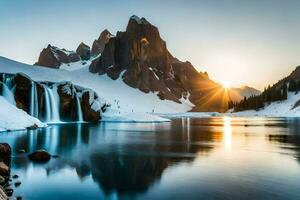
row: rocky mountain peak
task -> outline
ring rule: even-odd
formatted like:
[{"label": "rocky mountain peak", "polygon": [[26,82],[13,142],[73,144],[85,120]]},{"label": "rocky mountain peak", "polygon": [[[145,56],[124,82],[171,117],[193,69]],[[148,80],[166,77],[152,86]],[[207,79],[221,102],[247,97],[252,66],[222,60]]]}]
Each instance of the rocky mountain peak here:
[{"label": "rocky mountain peak", "polygon": [[93,42],[92,48],[91,52],[92,56],[96,56],[102,53],[106,44],[113,35],[106,29],[102,31],[98,39]]},{"label": "rocky mountain peak", "polygon": [[82,42],[81,42],[77,49],[76,48],[76,53],[80,56],[82,60],[89,60],[91,56],[91,51],[89,46]]},{"label": "rocky mountain peak", "polygon": [[48,46],[41,51],[43,52],[41,52],[37,63],[34,64],[37,65],[44,66],[54,68],[59,68],[59,67],[62,63],[66,63],[75,62],[80,60],[80,58],[74,51],[70,51],[65,49],[61,49],[55,46],[48,44]]}]

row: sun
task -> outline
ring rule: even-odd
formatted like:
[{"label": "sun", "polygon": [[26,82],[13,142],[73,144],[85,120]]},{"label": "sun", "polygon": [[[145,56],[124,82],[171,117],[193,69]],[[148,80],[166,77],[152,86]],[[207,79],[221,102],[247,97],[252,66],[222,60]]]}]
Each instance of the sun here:
[{"label": "sun", "polygon": [[225,80],[222,84],[225,89],[229,89],[231,85],[230,82],[226,81]]}]

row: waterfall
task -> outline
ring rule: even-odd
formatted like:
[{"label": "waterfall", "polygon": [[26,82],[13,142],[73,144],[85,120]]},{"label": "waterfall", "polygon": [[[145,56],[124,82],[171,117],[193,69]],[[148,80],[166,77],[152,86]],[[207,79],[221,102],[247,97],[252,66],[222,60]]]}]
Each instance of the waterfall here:
[{"label": "waterfall", "polygon": [[57,87],[55,84],[51,89],[47,87],[47,89],[50,99],[51,115],[51,121],[54,122],[58,122],[60,121],[59,106],[59,96],[57,92]]},{"label": "waterfall", "polygon": [[44,120],[49,121],[51,120],[51,110],[50,97],[49,93],[48,88],[47,86],[43,85],[44,91],[45,103],[46,111],[45,109],[46,115],[46,119]]},{"label": "waterfall", "polygon": [[2,83],[3,88],[2,92],[2,96],[9,102],[13,105],[17,105],[16,104],[15,100],[14,95],[11,90],[10,91],[6,84]]},{"label": "waterfall", "polygon": [[38,100],[37,89],[36,85],[32,80],[31,85],[31,91],[30,106],[30,115],[34,117],[38,118]]},{"label": "waterfall", "polygon": [[81,105],[80,101],[77,94],[75,92],[77,107],[77,113],[78,121],[81,122],[83,121],[83,117]]},{"label": "waterfall", "polygon": [[2,96],[9,102],[13,105],[17,105],[16,104],[14,96],[14,86],[12,91],[11,89],[12,85],[11,83],[11,79],[10,77],[6,77],[6,75],[5,74],[1,75],[3,76],[2,85],[3,87],[2,92]]}]

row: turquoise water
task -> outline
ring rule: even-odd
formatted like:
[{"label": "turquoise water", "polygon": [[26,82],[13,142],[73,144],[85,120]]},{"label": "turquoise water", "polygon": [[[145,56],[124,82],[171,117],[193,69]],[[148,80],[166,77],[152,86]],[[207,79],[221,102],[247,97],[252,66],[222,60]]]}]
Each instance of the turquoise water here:
[{"label": "turquoise water", "polygon": [[[193,119],[176,119],[169,123],[113,123],[52,125],[46,129],[1,133],[0,142],[7,142],[13,147],[12,174],[18,174],[22,185],[15,189],[14,196],[21,196],[26,200],[90,199],[234,199],[300,199],[300,120],[294,119],[268,118],[227,118]],[[42,164],[34,164],[17,151],[24,148],[28,153],[41,148],[45,149],[52,154],[59,155],[59,158],[52,158],[49,162]]]}]

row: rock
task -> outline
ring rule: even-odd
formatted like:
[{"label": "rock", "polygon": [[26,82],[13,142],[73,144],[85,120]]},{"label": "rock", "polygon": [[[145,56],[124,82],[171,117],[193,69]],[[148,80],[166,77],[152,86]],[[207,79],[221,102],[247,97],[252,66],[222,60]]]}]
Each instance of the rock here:
[{"label": "rock", "polygon": [[109,40],[113,35],[106,29],[103,31],[102,31],[98,39],[93,42],[92,48],[91,52],[92,56],[96,56],[103,52],[105,46],[108,42]]},{"label": "rock", "polygon": [[13,179],[17,179],[19,176],[15,174],[15,175],[12,176]]},{"label": "rock", "polygon": [[0,175],[5,177],[9,176],[10,170],[10,169],[4,162],[0,162]]},{"label": "rock", "polygon": [[5,143],[0,143],[0,161],[4,162],[5,164],[9,166],[10,165],[11,157],[11,148],[9,144]]},{"label": "rock", "polygon": [[98,122],[100,119],[100,107],[97,111],[93,109],[90,103],[90,95],[94,94],[92,99],[96,101],[95,97],[96,98],[98,98],[95,93],[91,92],[93,91],[86,90],[88,91],[84,91],[82,95],[82,101],[81,103],[83,115],[84,121],[94,122]]},{"label": "rock", "polygon": [[4,191],[2,187],[0,187],[0,200],[7,200],[8,198]]},{"label": "rock", "polygon": [[75,91],[76,92],[74,85],[70,82],[63,82],[65,83],[60,83],[57,88],[57,91],[60,98],[59,97],[60,101],[60,114],[61,120],[66,121],[75,121],[77,116],[77,113],[75,109],[76,107]]},{"label": "rock", "polygon": [[82,42],[78,47],[76,51],[76,53],[80,56],[82,60],[89,60],[91,56],[91,54],[90,47]]},{"label": "rock", "polygon": [[5,190],[4,191],[8,197],[11,197],[13,194],[14,190],[12,188],[8,187],[3,189]]},{"label": "rock", "polygon": [[80,60],[80,56],[74,52],[73,51],[69,51],[65,49],[61,49],[57,47],[53,46],[52,46],[49,44],[46,49],[45,47],[40,54],[38,61],[34,64],[37,65],[53,68],[59,68],[59,66],[63,63],[65,63],[76,62]]},{"label": "rock", "polygon": [[22,197],[21,196],[17,196],[16,199],[17,200],[22,200]]},{"label": "rock", "polygon": [[38,128],[40,127],[36,124],[32,125],[26,128],[28,130],[33,130]]},{"label": "rock", "polygon": [[19,187],[21,184],[21,182],[19,181],[14,183],[15,187]]},{"label": "rock", "polygon": [[59,158],[59,155],[52,155],[52,158]]},{"label": "rock", "polygon": [[27,152],[23,149],[21,149],[17,152],[21,153],[25,153]]},{"label": "rock", "polygon": [[51,158],[50,154],[46,151],[42,149],[40,150],[38,150],[34,152],[28,156],[30,160],[38,162],[45,162],[50,160]]},{"label": "rock", "polygon": [[5,183],[6,182],[4,177],[2,176],[0,176],[0,184],[2,187]]}]

